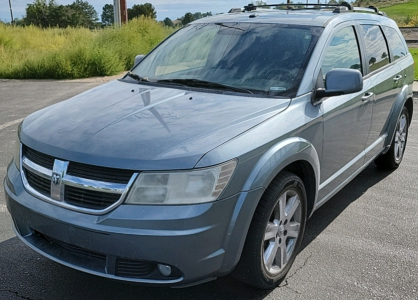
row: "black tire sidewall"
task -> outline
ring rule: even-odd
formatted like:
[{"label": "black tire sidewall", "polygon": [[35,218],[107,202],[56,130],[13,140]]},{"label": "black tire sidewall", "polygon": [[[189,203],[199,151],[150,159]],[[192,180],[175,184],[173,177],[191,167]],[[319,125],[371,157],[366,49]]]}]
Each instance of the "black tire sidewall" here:
[{"label": "black tire sidewall", "polygon": [[[280,186],[276,190],[269,201],[269,205],[266,209],[267,213],[262,228],[265,229],[261,231],[262,234],[259,239],[260,243],[259,251],[260,267],[266,282],[270,283],[272,285],[277,285],[286,275],[290,269],[298,253],[303,237],[305,228],[306,220],[306,200],[307,198],[304,185],[300,178],[293,174],[282,181]],[[284,269],[277,274],[273,275],[268,272],[265,267],[263,260],[263,256],[264,252],[263,248],[264,238],[264,233],[268,223],[271,214],[278,203],[280,197],[284,192],[289,190],[294,190],[299,194],[301,202],[301,207],[302,211],[300,229],[299,235],[296,243],[295,248]]]}]

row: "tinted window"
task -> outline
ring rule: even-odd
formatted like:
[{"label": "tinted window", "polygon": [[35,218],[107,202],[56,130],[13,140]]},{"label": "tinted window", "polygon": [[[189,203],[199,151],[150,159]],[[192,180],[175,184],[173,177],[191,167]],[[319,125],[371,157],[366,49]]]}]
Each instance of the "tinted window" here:
[{"label": "tinted window", "polygon": [[362,25],[360,26],[362,33],[363,37],[366,44],[367,57],[367,61],[370,68],[370,73],[389,63],[388,48],[386,42],[379,26],[375,25]]},{"label": "tinted window", "polygon": [[232,87],[243,88],[253,92],[287,96],[293,96],[296,92],[310,56],[322,29],[308,26],[237,23],[218,23],[216,24],[193,24],[181,29],[148,55],[133,71],[143,77],[147,77],[152,81],[180,79],[184,81],[189,79],[206,81],[224,84]]},{"label": "tinted window", "polygon": [[396,30],[392,28],[388,27],[383,27],[386,36],[395,60],[396,60],[406,55],[408,52],[401,38]]},{"label": "tinted window", "polygon": [[322,66],[322,73],[324,78],[329,71],[334,68],[341,68],[356,69],[362,72],[361,66],[361,62],[359,53],[359,49],[356,37],[353,27],[347,27],[338,31],[332,40],[329,46],[326,51]]}]

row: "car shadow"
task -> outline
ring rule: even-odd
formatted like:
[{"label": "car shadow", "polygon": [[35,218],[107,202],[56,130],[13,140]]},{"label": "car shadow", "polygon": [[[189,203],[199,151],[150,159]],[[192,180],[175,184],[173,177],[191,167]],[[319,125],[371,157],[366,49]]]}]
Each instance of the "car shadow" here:
[{"label": "car shadow", "polygon": [[351,204],[357,200],[370,188],[378,183],[392,173],[394,170],[382,170],[378,168],[372,163],[364,170],[359,174],[348,184],[321,207],[316,211],[314,212],[312,216],[307,222],[304,238],[300,250],[301,251],[305,248],[320,234]]},{"label": "car shadow", "polygon": [[[187,288],[177,289],[162,287],[144,286],[111,280],[91,275],[71,269],[51,261],[40,255],[26,246],[16,237],[0,243],[0,299],[4,300],[21,298],[26,299],[59,299],[64,300],[83,299],[94,300],[121,299],[125,300],[134,299],[168,299],[172,300],[187,299],[214,299],[218,300],[243,299],[262,300],[273,291],[260,290],[237,281],[229,275],[207,283]],[[308,222],[301,251],[305,248],[333,222],[347,207],[358,199],[370,188],[388,176],[391,172],[380,171],[372,164],[361,173],[357,177],[316,212]]]}]

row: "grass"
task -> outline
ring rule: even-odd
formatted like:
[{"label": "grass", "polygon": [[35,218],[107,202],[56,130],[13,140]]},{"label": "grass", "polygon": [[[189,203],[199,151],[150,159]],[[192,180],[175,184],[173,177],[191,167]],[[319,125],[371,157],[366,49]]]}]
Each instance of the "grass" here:
[{"label": "grass", "polygon": [[417,80],[418,80],[418,63],[417,65],[418,59],[418,48],[410,48],[409,50],[412,55],[415,62],[414,79]]},{"label": "grass", "polygon": [[60,29],[56,28],[42,29],[33,26],[23,27],[14,27],[0,24],[0,78],[31,79],[52,78],[56,79],[73,78],[82,78],[96,76],[114,75],[131,68],[133,64],[134,58],[137,54],[146,54],[162,40],[173,31],[154,20],[143,18],[138,18],[119,28],[109,28],[101,30],[91,30],[83,28],[74,28]]},{"label": "grass", "polygon": [[414,0],[404,3],[400,3],[380,8],[377,2],[377,6],[380,10],[385,11],[387,15],[398,23],[398,26],[418,26],[418,0]]}]

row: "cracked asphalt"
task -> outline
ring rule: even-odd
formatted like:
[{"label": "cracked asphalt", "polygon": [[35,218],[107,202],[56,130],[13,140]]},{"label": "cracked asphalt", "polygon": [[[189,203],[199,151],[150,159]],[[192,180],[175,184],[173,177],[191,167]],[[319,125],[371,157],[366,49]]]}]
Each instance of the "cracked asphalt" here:
[{"label": "cracked asphalt", "polygon": [[[60,265],[41,256],[27,247],[15,237],[11,227],[11,218],[5,206],[3,185],[0,185],[0,299],[60,300],[73,299],[103,300],[110,299],[218,299],[418,299],[418,101],[414,100],[414,119],[410,128],[408,143],[403,163],[395,172],[381,172],[373,165],[369,166],[348,185],[315,213],[308,223],[301,251],[287,277],[278,288],[270,291],[261,291],[236,281],[229,276],[198,286],[182,289],[161,288],[122,283],[88,275]],[[98,81],[0,80],[0,179],[4,178],[14,147],[16,130],[20,120],[30,113],[49,105],[63,100],[102,83]]]}]

